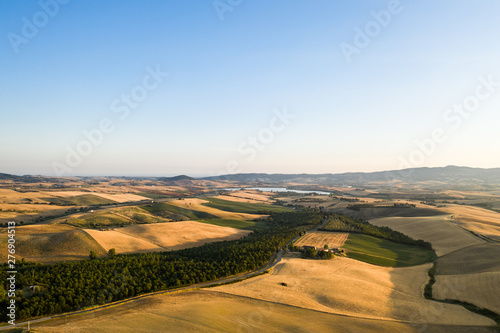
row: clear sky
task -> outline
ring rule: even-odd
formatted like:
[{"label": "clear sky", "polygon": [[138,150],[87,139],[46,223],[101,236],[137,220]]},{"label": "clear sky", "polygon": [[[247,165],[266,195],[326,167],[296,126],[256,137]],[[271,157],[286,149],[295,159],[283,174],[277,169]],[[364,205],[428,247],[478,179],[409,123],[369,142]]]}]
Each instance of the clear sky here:
[{"label": "clear sky", "polygon": [[478,167],[500,167],[499,140],[500,108],[500,19],[500,2],[495,0],[412,1],[252,0],[113,1],[55,0],[28,1],[0,0],[0,172],[18,174],[71,175],[211,175],[237,172],[314,173],[385,170],[406,167],[460,165]]}]

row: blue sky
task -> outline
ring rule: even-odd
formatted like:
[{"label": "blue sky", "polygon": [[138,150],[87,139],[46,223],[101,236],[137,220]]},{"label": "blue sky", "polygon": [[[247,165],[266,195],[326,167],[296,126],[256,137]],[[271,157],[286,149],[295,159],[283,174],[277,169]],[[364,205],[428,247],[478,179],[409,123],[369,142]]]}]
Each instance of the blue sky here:
[{"label": "blue sky", "polygon": [[[500,74],[500,46],[495,37],[500,30],[498,1],[277,1],[143,1],[4,1],[0,2],[0,172],[20,174],[69,175],[209,175],[234,172],[311,173],[384,170],[405,167],[460,165],[479,167],[500,167],[498,124],[500,119]],[[141,98],[124,118],[124,112],[115,112],[117,105],[124,107],[122,96],[134,93]],[[98,132],[104,119],[112,129],[91,143],[82,131]],[[167,73],[157,82],[147,76],[154,70]],[[450,109],[465,102],[471,110],[460,113]],[[358,49],[346,57],[342,45]],[[291,114],[284,122],[277,114]],[[145,91],[144,80],[154,87]]]}]

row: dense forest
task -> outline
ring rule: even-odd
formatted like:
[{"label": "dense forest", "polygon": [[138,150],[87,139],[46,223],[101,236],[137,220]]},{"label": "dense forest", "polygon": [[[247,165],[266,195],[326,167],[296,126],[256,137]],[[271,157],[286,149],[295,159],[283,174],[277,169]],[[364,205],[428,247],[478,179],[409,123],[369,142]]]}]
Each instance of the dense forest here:
[{"label": "dense forest", "polygon": [[332,214],[328,222],[319,230],[326,231],[340,231],[345,232],[360,233],[384,239],[398,243],[419,246],[428,249],[432,249],[431,243],[421,240],[422,239],[416,240],[404,234],[387,227],[381,227],[370,224],[369,222],[359,218],[355,219],[351,217],[344,215]]},{"label": "dense forest", "polygon": [[[111,255],[107,257],[75,262],[50,265],[20,262],[16,263],[16,287],[18,291],[16,297],[16,320],[76,310],[90,306],[103,304],[150,292],[159,291],[203,282],[257,269],[269,262],[276,250],[306,230],[320,223],[323,217],[319,212],[308,211],[290,213],[274,213],[266,219],[267,228],[262,231],[255,230],[252,234],[239,240],[211,243],[198,247],[176,251],[122,255]],[[6,322],[6,309],[8,300],[2,291],[0,305],[2,317]],[[7,267],[4,263],[0,278],[5,282]]]}]

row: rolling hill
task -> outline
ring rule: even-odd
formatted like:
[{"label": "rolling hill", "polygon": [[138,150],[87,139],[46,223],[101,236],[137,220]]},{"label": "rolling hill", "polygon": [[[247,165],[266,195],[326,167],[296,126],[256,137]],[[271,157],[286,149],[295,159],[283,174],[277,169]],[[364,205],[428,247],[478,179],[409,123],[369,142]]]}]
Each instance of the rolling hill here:
[{"label": "rolling hill", "polygon": [[464,183],[477,184],[478,182],[489,184],[500,184],[500,168],[487,169],[453,166],[429,168],[425,167],[421,168],[414,168],[366,173],[362,172],[356,172],[333,174],[329,173],[325,174],[277,174],[255,173],[236,174],[207,177],[202,179],[216,181],[232,181],[246,183],[266,183],[275,184],[296,183],[332,185],[341,184],[363,184],[375,182],[393,182],[395,181],[409,183],[431,181],[437,181],[449,184]]}]

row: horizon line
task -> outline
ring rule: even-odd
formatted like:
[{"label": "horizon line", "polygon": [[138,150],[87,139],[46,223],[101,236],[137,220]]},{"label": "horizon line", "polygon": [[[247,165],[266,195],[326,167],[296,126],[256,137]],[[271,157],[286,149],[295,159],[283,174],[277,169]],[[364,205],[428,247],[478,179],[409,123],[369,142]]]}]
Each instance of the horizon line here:
[{"label": "horizon line", "polygon": [[365,174],[385,172],[399,171],[415,169],[439,169],[452,167],[459,168],[480,169],[485,170],[500,169],[500,167],[487,168],[479,167],[462,166],[452,165],[445,165],[447,166],[429,167],[425,166],[387,170],[371,171],[355,171],[337,172],[315,173],[302,172],[298,173],[285,173],[253,172],[247,172],[231,173],[216,175],[199,175],[193,176],[185,174],[157,175],[85,175],[51,176],[40,174],[26,174],[22,175],[0,172],[0,174],[22,177],[34,177],[57,178],[65,179],[66,178],[97,178],[101,177],[106,178],[113,178],[111,177],[122,178],[128,177],[135,178],[169,178],[181,176],[185,176],[197,179],[213,177],[219,177],[233,175],[255,174],[278,175],[332,175],[349,174],[360,173]]}]

